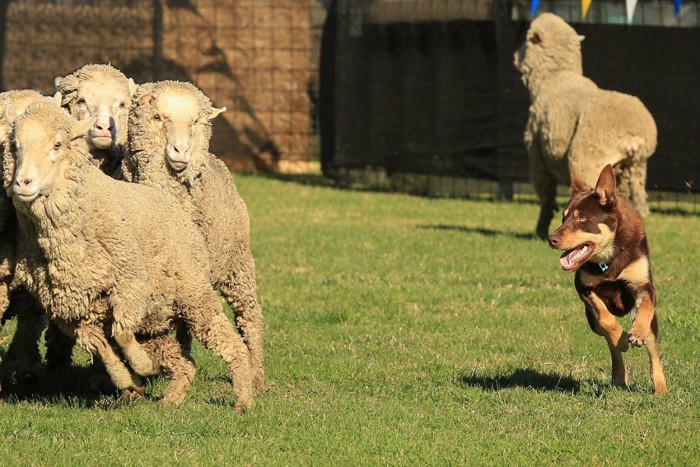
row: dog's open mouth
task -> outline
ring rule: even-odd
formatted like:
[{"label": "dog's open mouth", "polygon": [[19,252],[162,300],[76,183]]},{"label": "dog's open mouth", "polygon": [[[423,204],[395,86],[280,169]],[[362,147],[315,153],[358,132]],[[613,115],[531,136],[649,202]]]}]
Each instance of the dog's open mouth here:
[{"label": "dog's open mouth", "polygon": [[594,251],[591,243],[585,243],[575,248],[568,250],[561,255],[560,260],[563,269],[567,271],[575,271],[591,257]]}]

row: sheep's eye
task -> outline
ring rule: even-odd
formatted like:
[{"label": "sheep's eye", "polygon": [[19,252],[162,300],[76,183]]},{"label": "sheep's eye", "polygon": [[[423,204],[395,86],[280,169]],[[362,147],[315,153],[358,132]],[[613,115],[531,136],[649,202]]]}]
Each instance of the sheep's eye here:
[{"label": "sheep's eye", "polygon": [[80,105],[84,105],[86,102],[84,98],[80,98],[77,100],[77,104]]},{"label": "sheep's eye", "polygon": [[61,149],[60,148],[62,144],[61,142],[56,142],[53,147],[54,151],[55,150]]},{"label": "sheep's eye", "polygon": [[159,114],[155,114],[153,117],[154,120],[157,121],[161,121],[161,116]]},{"label": "sheep's eye", "polygon": [[126,108],[126,103],[124,102],[120,102],[119,107],[122,109]]}]

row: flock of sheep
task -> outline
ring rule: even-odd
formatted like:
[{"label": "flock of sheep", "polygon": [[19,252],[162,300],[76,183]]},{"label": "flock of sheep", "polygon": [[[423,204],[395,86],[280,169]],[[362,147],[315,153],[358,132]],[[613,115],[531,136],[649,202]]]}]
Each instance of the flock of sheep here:
[{"label": "flock of sheep", "polygon": [[[249,247],[249,222],[247,209],[232,180],[228,168],[209,151],[211,120],[221,113],[198,88],[187,82],[165,81],[138,85],[110,65],[87,65],[55,81],[56,94],[49,98],[29,89],[0,93],[0,140],[5,196],[0,197],[0,315],[4,320],[16,315],[17,328],[6,356],[26,378],[35,376],[40,359],[39,338],[46,325],[47,366],[55,368],[69,363],[74,344],[99,357],[113,385],[130,395],[143,392],[143,377],[161,373],[170,377],[162,403],[181,403],[192,383],[196,371],[189,352],[193,337],[226,362],[232,375],[237,411],[252,409],[255,395],[264,387],[263,314],[257,299],[254,261]],[[235,326],[224,313],[220,295],[235,313]]]}]

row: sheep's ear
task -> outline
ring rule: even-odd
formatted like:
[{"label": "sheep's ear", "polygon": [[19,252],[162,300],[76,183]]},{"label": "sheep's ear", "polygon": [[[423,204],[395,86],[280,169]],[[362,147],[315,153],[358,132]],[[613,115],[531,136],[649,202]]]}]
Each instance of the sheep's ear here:
[{"label": "sheep's ear", "polygon": [[571,192],[577,192],[581,193],[590,191],[590,187],[587,186],[585,182],[584,182],[579,178],[578,173],[573,163],[570,163],[569,168],[571,180]]},{"label": "sheep's ear", "polygon": [[208,117],[209,120],[212,120],[219,115],[227,110],[227,108],[225,107],[219,108],[211,107]]},{"label": "sheep's ear", "polygon": [[583,35],[579,35],[578,38],[578,39],[581,43],[584,39],[585,41],[585,36]]},{"label": "sheep's ear", "polygon": [[615,188],[616,182],[614,172],[611,165],[607,164],[602,170],[598,179],[595,190],[596,194],[599,199],[599,203],[603,206],[612,206],[615,202]]},{"label": "sheep's ear", "polygon": [[540,44],[542,41],[543,43],[544,35],[543,31],[538,29],[533,31],[529,38],[529,41],[533,44]]},{"label": "sheep's ear", "polygon": [[84,135],[85,135],[94,124],[97,117],[90,117],[85,119],[78,121],[74,123],[71,129],[71,140],[82,137]]},{"label": "sheep's ear", "polygon": [[132,78],[129,78],[128,81],[128,85],[130,94],[133,96],[135,93],[137,89],[137,85],[136,84]]},{"label": "sheep's ear", "polygon": [[142,83],[144,84],[137,85],[134,94],[134,101],[140,106],[144,105],[149,104],[152,97],[154,87],[154,83]]},{"label": "sheep's ear", "polygon": [[57,105],[60,106],[61,106],[63,97],[60,91],[57,91],[52,97],[52,98]]}]

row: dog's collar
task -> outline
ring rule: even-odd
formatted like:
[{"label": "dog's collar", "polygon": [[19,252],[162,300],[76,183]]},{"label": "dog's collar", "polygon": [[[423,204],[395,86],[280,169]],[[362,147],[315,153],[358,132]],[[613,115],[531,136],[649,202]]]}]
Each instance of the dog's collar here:
[{"label": "dog's collar", "polygon": [[606,263],[598,263],[599,268],[600,268],[603,273],[607,271],[609,269],[609,265]]}]

